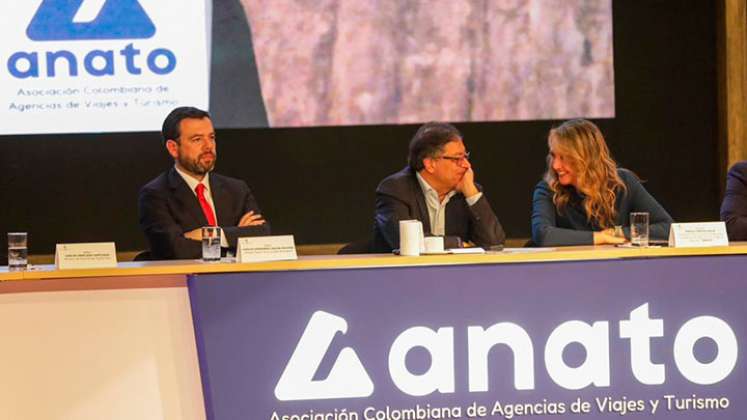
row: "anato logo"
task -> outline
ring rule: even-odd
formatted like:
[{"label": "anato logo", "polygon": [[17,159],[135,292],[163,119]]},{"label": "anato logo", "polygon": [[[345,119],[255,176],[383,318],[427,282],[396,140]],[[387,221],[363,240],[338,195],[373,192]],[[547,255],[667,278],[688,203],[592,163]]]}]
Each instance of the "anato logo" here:
[{"label": "anato logo", "polygon": [[[74,42],[82,40],[131,40],[152,38],[155,34],[156,28],[146,12],[137,0],[43,0],[26,30],[27,36],[33,41],[63,41]],[[7,61],[7,69],[12,76],[18,79],[29,79],[64,77],[78,77],[81,72],[93,77],[119,76],[123,71],[131,75],[140,75],[146,70],[155,75],[165,75],[173,72],[177,64],[177,58],[174,52],[167,48],[155,48],[145,54],[132,42],[125,45],[119,45],[116,49],[93,49],[84,54],[72,50],[62,49],[54,51],[18,51],[10,55]]]},{"label": "anato logo", "polygon": [[[275,388],[275,397],[282,401],[369,397],[373,394],[375,386],[354,349],[347,346],[338,354],[327,378],[316,381],[314,377],[336,334],[347,332],[348,326],[345,318],[322,311],[316,311],[311,317]],[[444,326],[436,330],[423,326],[414,326],[400,333],[390,346],[388,357],[389,374],[395,386],[406,395],[423,396],[436,392],[455,393],[454,327]],[[564,389],[577,390],[590,386],[611,387],[609,321],[597,321],[590,324],[577,320],[564,321],[555,328],[547,339],[544,351],[544,366],[553,382]],[[674,338],[672,353],[677,370],[688,381],[701,385],[711,385],[726,379],[735,368],[738,358],[738,344],[735,332],[728,323],[714,316],[703,315],[689,319],[680,326]],[[510,322],[499,322],[486,328],[478,325],[467,327],[467,372],[469,392],[489,392],[488,354],[495,345],[507,345],[514,353],[514,386],[518,391],[535,389],[535,341],[522,326]],[[665,384],[667,365],[651,361],[651,341],[664,336],[664,319],[650,318],[648,302],[630,312],[628,319],[619,320],[619,339],[629,340],[632,374],[643,385],[660,385]],[[430,353],[431,366],[424,374],[410,372],[405,362],[408,351],[420,346]],[[579,366],[568,366],[563,358],[564,349],[572,343],[580,343],[586,351],[586,360]],[[702,362],[695,356],[694,345],[702,338],[710,338],[718,348],[712,361]]]},{"label": "anato logo", "polygon": [[130,39],[143,39],[152,37],[155,33],[156,29],[152,21],[137,0],[44,0],[31,21],[26,31],[29,38],[36,41]]}]

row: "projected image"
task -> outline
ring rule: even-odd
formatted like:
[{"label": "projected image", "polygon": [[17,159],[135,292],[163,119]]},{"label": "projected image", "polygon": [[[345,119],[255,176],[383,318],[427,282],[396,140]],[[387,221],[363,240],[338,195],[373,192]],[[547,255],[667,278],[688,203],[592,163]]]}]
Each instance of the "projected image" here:
[{"label": "projected image", "polygon": [[559,119],[580,116],[599,118],[614,116],[614,89],[611,0],[314,0],[240,0],[249,24],[265,110],[269,124],[274,127],[413,123],[431,120],[462,121],[485,121]]},{"label": "projected image", "polygon": [[611,0],[59,0],[1,1],[7,16],[0,28],[0,121],[0,135],[18,134],[158,131],[165,115],[176,106],[190,105],[209,109],[218,128],[285,127],[420,123],[431,120],[458,121],[491,121],[614,117],[614,89]]}]

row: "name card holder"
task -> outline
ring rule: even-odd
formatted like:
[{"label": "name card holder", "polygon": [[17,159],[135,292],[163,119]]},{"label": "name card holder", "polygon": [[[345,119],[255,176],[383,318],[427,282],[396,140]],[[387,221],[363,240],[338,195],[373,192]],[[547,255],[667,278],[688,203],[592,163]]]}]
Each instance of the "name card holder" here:
[{"label": "name card holder", "polygon": [[705,247],[728,246],[729,242],[724,222],[702,222],[700,223],[674,223],[671,225],[668,243],[669,247]]},{"label": "name card holder", "polygon": [[55,261],[55,265],[58,270],[77,269],[110,268],[117,268],[116,246],[114,242],[101,242],[99,243],[85,243],[63,244],[56,244]]},{"label": "name card holder", "polygon": [[238,263],[243,263],[287,260],[297,260],[298,258],[293,235],[281,235],[277,236],[242,237],[238,239],[237,260]]}]

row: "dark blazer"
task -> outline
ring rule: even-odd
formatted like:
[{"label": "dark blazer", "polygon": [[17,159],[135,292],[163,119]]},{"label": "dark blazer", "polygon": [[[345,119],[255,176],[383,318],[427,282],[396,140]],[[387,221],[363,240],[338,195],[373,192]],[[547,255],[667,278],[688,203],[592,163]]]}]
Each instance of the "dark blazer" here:
[{"label": "dark blazer", "polygon": [[747,241],[747,161],[741,161],[732,166],[727,175],[725,195],[720,210],[720,216],[721,220],[726,222],[726,226],[729,239],[733,241]]},{"label": "dark blazer", "polygon": [[[149,242],[152,259],[192,259],[201,257],[201,242],[184,238],[183,233],[208,225],[196,196],[173,167],[144,186],[140,191],[138,199],[140,226]],[[249,188],[244,181],[210,172],[209,182],[217,219],[230,246],[235,248],[238,237],[270,235],[270,227],[268,222],[259,226],[237,227],[240,218],[250,210],[260,214],[260,209]]]},{"label": "dark blazer", "polygon": [[[583,204],[583,195],[576,193],[561,214],[553,202],[553,192],[544,180],[539,182],[535,188],[533,195],[531,223],[532,227],[532,240],[535,245],[540,246],[593,245],[593,232],[602,229],[595,223],[589,223]],[[617,193],[615,207],[617,213],[615,224],[622,226],[626,237],[630,238],[629,219],[630,212],[649,212],[649,234],[651,239],[667,240],[669,234],[670,226],[673,221],[671,217],[667,212],[642,185],[636,175],[630,171],[622,168],[618,168],[618,174],[628,189],[625,193]]]},{"label": "dark blazer", "polygon": [[[377,188],[374,228],[373,252],[389,252],[399,247],[399,220],[416,219],[422,221],[425,235],[431,232],[430,220],[424,194],[414,171],[408,167],[384,179]],[[465,198],[461,193],[456,193],[446,206],[445,221],[445,235],[450,236],[458,236],[464,241],[470,241],[485,248],[504,243],[505,235],[503,229],[484,194],[473,206],[469,206]]]}]

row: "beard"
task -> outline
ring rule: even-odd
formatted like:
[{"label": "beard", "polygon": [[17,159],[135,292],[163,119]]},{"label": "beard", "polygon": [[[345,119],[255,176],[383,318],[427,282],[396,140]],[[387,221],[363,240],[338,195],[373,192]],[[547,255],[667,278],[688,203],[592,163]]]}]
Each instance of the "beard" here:
[{"label": "beard", "polygon": [[[202,176],[213,170],[215,165],[217,155],[213,153],[202,153],[195,159],[190,159],[187,157],[181,155],[178,157],[178,161],[181,167],[194,174]],[[212,155],[212,159],[207,162],[203,162],[203,158],[209,155]]]}]

